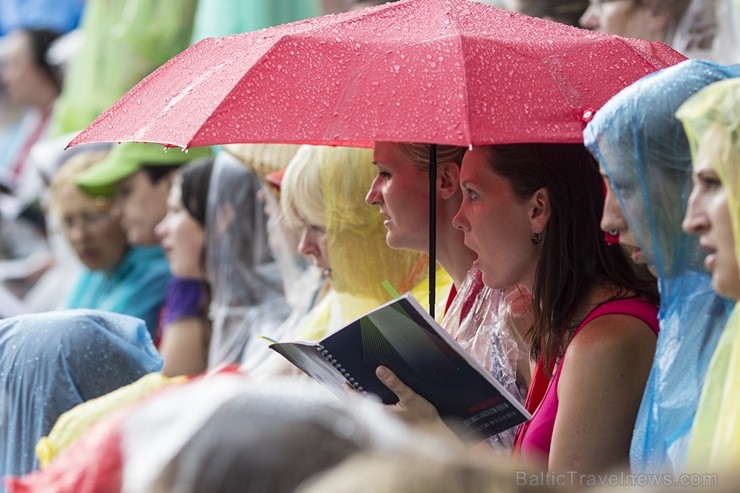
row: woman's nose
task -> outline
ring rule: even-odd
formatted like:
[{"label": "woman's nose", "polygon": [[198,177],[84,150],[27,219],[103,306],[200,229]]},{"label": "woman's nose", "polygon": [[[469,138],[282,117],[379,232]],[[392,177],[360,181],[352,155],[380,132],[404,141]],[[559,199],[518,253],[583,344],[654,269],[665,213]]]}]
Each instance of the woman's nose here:
[{"label": "woman's nose", "polygon": [[155,236],[157,240],[161,242],[167,234],[167,225],[168,215],[164,215],[166,216],[155,226],[154,231]]},{"label": "woman's nose", "polygon": [[462,206],[458,211],[453,218],[452,224],[455,228],[464,232],[469,230],[468,223],[464,213]]},{"label": "woman's nose", "polygon": [[709,223],[707,216],[703,214],[695,193],[692,192],[689,198],[686,213],[682,225],[684,231],[690,234],[698,234],[708,229]]},{"label": "woman's nose", "polygon": [[298,246],[298,252],[305,256],[308,256],[315,253],[315,243],[312,239],[307,227],[306,229],[305,227],[300,236]]},{"label": "woman's nose", "polygon": [[597,13],[598,7],[592,4],[591,4],[579,19],[579,24],[583,29],[597,30],[600,24],[598,12]]},{"label": "woman's nose", "polygon": [[377,183],[378,179],[377,176],[373,181],[369,190],[365,198],[366,203],[370,205],[375,205],[381,203],[382,194],[379,191],[379,187]]}]

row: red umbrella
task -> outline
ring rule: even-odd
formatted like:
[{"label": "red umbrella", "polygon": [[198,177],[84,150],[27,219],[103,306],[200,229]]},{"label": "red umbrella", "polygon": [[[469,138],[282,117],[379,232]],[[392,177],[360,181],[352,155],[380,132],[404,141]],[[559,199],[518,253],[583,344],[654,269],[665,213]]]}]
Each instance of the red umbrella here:
[{"label": "red umbrella", "polygon": [[583,129],[593,112],[626,85],[649,73],[685,59],[666,45],[587,31],[494,8],[466,0],[407,0],[362,10],[316,18],[234,36],[203,40],[175,57],[127,93],[78,136],[70,145],[93,141],[143,141],[183,147],[249,142],[313,143],[370,146],[377,140],[464,145],[498,144],[520,142],[581,142]]},{"label": "red umbrella", "polygon": [[[176,56],[128,92],[69,144],[99,141],[142,141],[182,147],[251,142],[274,142],[371,146],[374,141],[421,142],[467,146],[524,142],[581,142],[583,129],[595,111],[622,88],[653,71],[686,59],[666,45],[592,32],[501,10],[467,0],[405,0],[372,8],[316,18],[234,36],[204,40]],[[434,220],[436,167],[432,147],[430,173],[430,239],[435,237]],[[434,305],[434,241],[430,241],[430,312]]]}]

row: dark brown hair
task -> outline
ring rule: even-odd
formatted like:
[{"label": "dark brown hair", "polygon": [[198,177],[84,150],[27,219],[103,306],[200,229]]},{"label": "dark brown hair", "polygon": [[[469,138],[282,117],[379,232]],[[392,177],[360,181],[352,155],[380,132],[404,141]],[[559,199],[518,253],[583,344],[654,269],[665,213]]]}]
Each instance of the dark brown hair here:
[{"label": "dark brown hair", "polygon": [[60,37],[62,33],[53,30],[45,29],[25,29],[24,31],[28,37],[29,48],[32,54],[34,64],[45,74],[55,87],[57,92],[61,91],[62,83],[62,78],[57,68],[51,65],[47,58],[50,47],[55,40]]},{"label": "dark brown hair", "polygon": [[572,319],[575,310],[593,285],[601,283],[613,286],[613,299],[634,296],[641,296],[657,304],[658,296],[654,278],[649,281],[640,277],[619,245],[607,245],[600,227],[604,201],[602,182],[597,163],[582,144],[511,144],[491,147],[490,165],[495,173],[507,180],[518,197],[527,199],[540,188],[548,189],[551,215],[542,237],[542,251],[536,270],[533,292],[534,323],[528,335],[533,359],[543,356],[547,363],[562,355],[573,330],[581,321]]}]

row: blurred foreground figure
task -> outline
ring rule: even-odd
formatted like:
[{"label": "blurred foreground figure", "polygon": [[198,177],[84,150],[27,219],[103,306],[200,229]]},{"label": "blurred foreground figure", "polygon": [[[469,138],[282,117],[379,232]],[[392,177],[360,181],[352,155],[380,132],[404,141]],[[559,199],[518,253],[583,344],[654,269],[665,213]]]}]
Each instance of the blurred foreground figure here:
[{"label": "blurred foreground figure", "polygon": [[[34,452],[37,441],[51,430],[52,426],[61,414],[81,403],[103,395],[161,368],[161,359],[156,352],[143,322],[132,317],[94,310],[77,310],[21,316],[0,321],[0,476],[26,474],[39,467]],[[0,483],[0,491],[4,491],[4,486]]]}]

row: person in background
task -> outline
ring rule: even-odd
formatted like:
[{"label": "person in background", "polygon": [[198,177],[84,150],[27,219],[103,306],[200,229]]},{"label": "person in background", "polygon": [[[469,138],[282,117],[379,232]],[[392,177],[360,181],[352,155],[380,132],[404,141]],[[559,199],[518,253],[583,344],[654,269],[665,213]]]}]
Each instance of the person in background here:
[{"label": "person in background", "polygon": [[512,10],[531,16],[543,18],[569,25],[578,27],[579,20],[589,6],[589,0],[552,0],[548,1],[536,0],[514,0]]},{"label": "person in background", "polygon": [[[269,337],[279,340],[319,340],[371,310],[390,300],[391,296],[381,284],[386,280],[399,293],[409,291],[424,305],[428,295],[426,272],[428,265],[426,256],[416,252],[394,250],[385,243],[386,232],[380,216],[365,204],[363,197],[373,178],[372,156],[369,150],[363,149],[305,145],[301,147],[289,164],[280,182],[281,209],[286,225],[300,232],[298,248],[323,274],[325,284],[317,293],[312,308],[301,318],[283,326]],[[297,369],[281,356],[274,352],[259,367],[250,369],[248,373],[259,380],[279,374],[298,374]],[[262,351],[269,351],[265,343]]]},{"label": "person in background", "polygon": [[62,83],[60,76],[50,64],[46,57],[51,44],[60,36],[60,32],[32,29],[23,29],[14,31],[3,38],[4,52],[4,62],[0,67],[0,78],[10,100],[27,108],[27,112],[19,140],[22,142],[8,168],[3,170],[3,178],[15,192],[20,187],[27,171],[26,163],[32,146],[47,134],[49,118],[54,104],[59,96]]},{"label": "person in background", "polygon": [[76,181],[78,175],[106,157],[107,151],[91,151],[78,153],[65,162],[53,178],[50,189],[51,195],[51,210],[64,234],[82,263],[84,268],[66,303],[66,308],[92,308],[130,315],[143,319],[152,336],[157,325],[166,286],[170,279],[169,268],[160,248],[141,246],[130,247],[119,221],[111,212],[114,200],[109,196],[89,197],[78,188]]},{"label": "person in background", "polygon": [[[262,334],[275,340],[284,340],[288,333],[314,306],[327,286],[320,270],[311,264],[310,260],[299,253],[298,246],[300,231],[287,225],[283,218],[280,202],[280,184],[286,168],[301,146],[291,144],[232,144],[224,147],[225,151],[237,158],[260,183],[261,187],[257,192],[257,199],[266,218],[266,235],[270,253],[279,271],[285,300],[291,310],[288,318],[279,325]],[[263,363],[265,359],[273,355],[261,337],[252,337],[247,343],[240,366],[241,371],[249,374]]]},{"label": "person in background", "polygon": [[199,373],[206,370],[242,362],[246,347],[251,338],[274,331],[288,315],[289,308],[283,295],[279,271],[270,254],[266,236],[266,218],[256,196],[261,183],[228,153],[221,153],[216,157],[196,161],[178,171],[171,188],[167,214],[155,229],[168,258],[173,274],[181,279],[191,279],[203,283],[202,298],[193,302],[200,307],[200,313],[164,327],[161,351],[165,361],[164,374],[168,376]]},{"label": "person in background", "polygon": [[676,115],[683,123],[692,146],[694,187],[690,196],[683,225],[686,232],[700,236],[700,244],[708,253],[705,265],[711,273],[713,286],[719,294],[734,301],[735,305],[710,363],[693,425],[688,460],[688,470],[735,472],[740,464],[740,402],[736,390],[737,379],[740,375],[740,229],[740,76],[709,85],[692,96],[678,108]]},{"label": "person in background", "polygon": [[[111,213],[119,218],[121,225],[125,231],[128,243],[133,246],[154,246],[159,243],[153,230],[166,214],[166,203],[171,181],[178,167],[190,161],[210,155],[210,147],[196,147],[185,153],[175,149],[164,151],[159,144],[123,143],[115,146],[106,158],[78,175],[76,184],[89,196],[114,196],[114,205]],[[201,283],[180,279],[175,276],[168,285],[160,326],[190,315],[197,307],[191,302],[200,298]],[[154,341],[158,346],[161,335],[159,329]]]},{"label": "person in background", "polygon": [[381,284],[385,279],[400,293],[416,289],[425,277],[426,258],[422,254],[393,250],[386,245],[382,218],[364,204],[364,186],[369,186],[373,175],[370,151],[364,149],[317,146],[303,146],[289,164],[281,183],[281,206],[287,224],[300,229],[299,251],[310,258],[330,282],[330,293],[319,302],[329,324],[305,324],[297,336],[317,340],[389,300],[390,295]]},{"label": "person in background", "polygon": [[740,50],[738,46],[740,39],[740,12],[736,0],[591,0],[589,7],[580,19],[580,25],[585,28],[622,36],[662,42],[667,44],[688,57],[693,58],[709,59],[723,63],[740,63]]},{"label": "person in background", "polygon": [[585,144],[598,161],[621,208],[602,218],[602,228],[622,231],[627,226],[637,248],[632,253],[633,260],[650,264],[657,278],[661,295],[659,316],[660,332],[653,362],[633,434],[630,450],[630,467],[636,473],[681,472],[685,469],[692,424],[709,362],[729,313],[729,305],[712,289],[709,277],[702,267],[705,254],[699,247],[698,239],[684,234],[681,227],[691,186],[691,153],[685,133],[674,115],[676,110],[689,96],[710,83],[740,75],[740,66],[729,67],[709,62],[688,60],[640,79],[609,100],[597,113],[584,132]]},{"label": "person in background", "polygon": [[24,108],[24,115],[12,131],[12,137],[4,141],[5,145],[0,151],[4,166],[0,171],[0,187],[6,192],[0,196],[0,227],[3,231],[0,253],[5,261],[14,261],[17,272],[7,285],[19,298],[23,298],[50,264],[49,248],[46,239],[45,223],[38,202],[43,185],[30,162],[30,152],[33,145],[45,137],[48,129],[48,122],[52,107],[59,94],[61,80],[46,58],[50,46],[59,36],[58,32],[40,29],[19,29],[5,36],[2,41],[3,62],[0,66],[0,81],[5,90],[8,101]]}]

